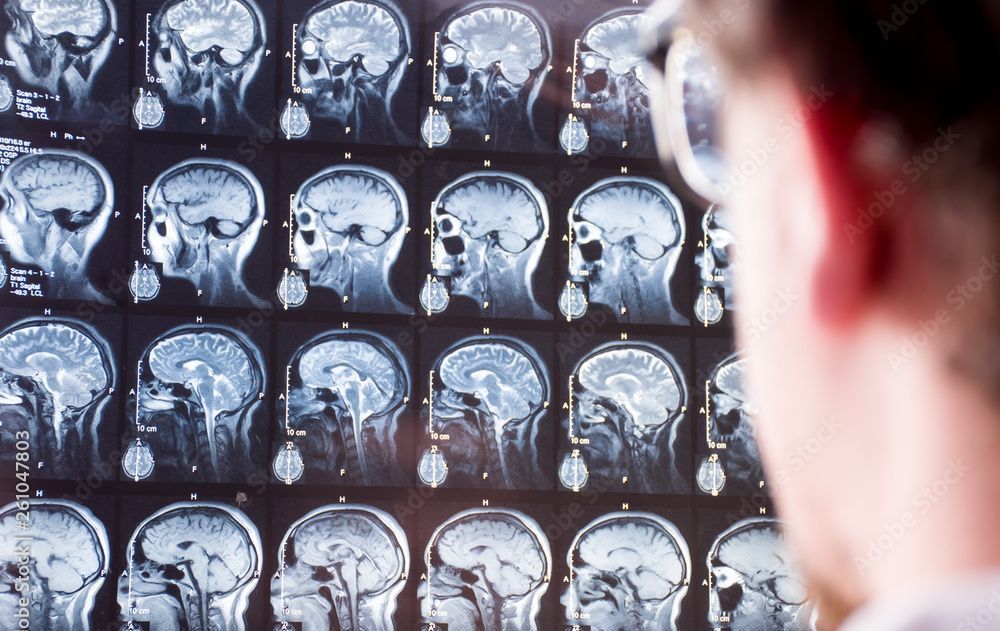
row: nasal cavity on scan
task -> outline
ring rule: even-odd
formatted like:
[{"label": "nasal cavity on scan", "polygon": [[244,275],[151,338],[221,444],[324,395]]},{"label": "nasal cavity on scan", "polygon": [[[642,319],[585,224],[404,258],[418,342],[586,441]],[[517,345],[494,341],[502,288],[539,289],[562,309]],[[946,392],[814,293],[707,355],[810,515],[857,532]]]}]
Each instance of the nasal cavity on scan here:
[{"label": "nasal cavity on scan", "polygon": [[585,76],[584,81],[589,92],[600,92],[607,88],[608,84],[608,75],[606,71],[602,69]]}]

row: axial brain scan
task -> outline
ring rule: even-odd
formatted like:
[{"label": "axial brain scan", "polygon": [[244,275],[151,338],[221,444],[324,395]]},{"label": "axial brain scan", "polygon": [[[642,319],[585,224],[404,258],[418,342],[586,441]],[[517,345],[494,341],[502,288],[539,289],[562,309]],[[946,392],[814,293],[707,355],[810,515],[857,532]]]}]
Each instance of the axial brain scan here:
[{"label": "axial brain scan", "polygon": [[79,299],[104,303],[111,300],[92,285],[88,277],[88,267],[92,251],[105,234],[114,207],[114,188],[108,171],[90,155],[75,151],[46,149],[43,153],[23,154],[12,161],[0,176],[0,234],[13,260],[22,265],[39,267],[46,273],[47,297]]},{"label": "axial brain scan", "polygon": [[323,287],[332,291],[342,300],[344,310],[381,313],[402,313],[410,310],[395,296],[389,277],[405,238],[409,217],[407,197],[396,179],[384,170],[364,166],[342,165],[328,168],[307,179],[297,191],[294,201],[294,252],[299,266],[309,271],[310,287]]},{"label": "axial brain scan", "polygon": [[461,177],[445,187],[434,200],[431,216],[434,237],[431,251],[432,274],[425,283],[420,294],[421,306],[430,313],[439,313],[445,310],[455,295],[472,301],[482,315],[511,318],[545,318],[549,315],[534,297],[533,278],[548,237],[548,212],[544,195],[526,178],[511,173],[475,172]]},{"label": "axial brain scan", "polygon": [[[550,389],[548,372],[535,352],[528,346],[514,339],[480,336],[461,341],[444,352],[436,362],[429,422],[433,432],[450,436],[438,452],[448,470],[447,485],[513,489],[549,488],[551,475],[538,441],[543,432]],[[430,453],[424,453],[418,472],[424,484],[440,484],[434,476]]]},{"label": "axial brain scan", "polygon": [[[18,518],[19,509],[17,503],[12,503],[0,509],[0,592],[0,615],[15,628],[17,620],[30,620],[31,628],[41,631],[89,631],[92,627],[90,618],[97,594],[104,582],[109,568],[109,546],[105,526],[90,510],[74,502],[55,499],[32,499],[30,503],[30,527],[26,529]],[[27,618],[16,616],[23,606],[18,601],[26,597],[30,602]],[[20,581],[26,577],[30,593],[21,592]],[[26,576],[17,569],[26,557],[28,561]]]},{"label": "axial brain scan", "polygon": [[[287,414],[278,435],[305,432],[304,439],[280,445],[275,456],[274,473],[280,480],[295,481],[303,475],[295,476],[287,469],[289,463],[301,460],[305,475],[303,481],[317,483],[334,481],[378,485],[401,481],[399,433],[398,421],[411,390],[410,376],[401,352],[393,343],[378,334],[349,331],[333,331],[310,340],[295,352],[288,368]],[[290,462],[289,450],[293,450],[297,458]]]},{"label": "axial brain scan", "polygon": [[265,302],[251,293],[243,281],[244,264],[257,243],[264,219],[265,210],[263,189],[254,175],[242,165],[230,161],[199,158],[181,162],[161,173],[148,189],[146,202],[151,214],[147,237],[152,260],[162,264],[164,276],[186,280],[201,292],[199,300],[205,304],[216,306],[264,306]]},{"label": "axial brain scan", "polygon": [[3,6],[12,25],[4,38],[4,47],[21,80],[33,87],[41,89],[60,100],[62,109],[83,113],[92,107],[91,99],[96,79],[106,62],[118,36],[118,17],[116,9],[110,0],[10,0]]},{"label": "axial brain scan", "polygon": [[339,504],[318,508],[293,524],[282,538],[278,553],[278,571],[271,582],[271,602],[274,613],[274,629],[283,628],[283,624],[298,623],[300,631],[392,631],[397,628],[393,620],[398,597],[404,586],[410,562],[407,538],[398,523],[387,513],[374,507],[346,504]]},{"label": "axial brain scan", "polygon": [[296,39],[297,63],[294,70],[306,109],[316,118],[328,120],[344,128],[350,127],[353,136],[366,142],[397,143],[405,140],[393,118],[392,104],[407,68],[412,45],[408,24],[397,6],[389,0],[326,0],[317,4],[300,20]]},{"label": "axial brain scan", "polygon": [[559,309],[566,318],[581,318],[592,304],[604,305],[621,322],[672,324],[686,324],[687,320],[674,307],[671,292],[671,283],[685,238],[685,220],[680,202],[663,184],[650,179],[629,176],[607,178],[596,183],[576,198],[569,212],[571,247],[569,262],[569,280],[559,296]]},{"label": "axial brain scan", "polygon": [[567,554],[570,582],[562,597],[567,627],[584,624],[595,630],[675,631],[682,603],[687,591],[692,567],[688,544],[674,524],[655,514],[638,512],[616,512],[597,518],[577,533]]},{"label": "axial brain scan", "polygon": [[[682,491],[687,487],[678,465],[677,436],[687,401],[687,393],[684,378],[672,356],[662,349],[652,345],[628,342],[613,342],[600,347],[584,357],[576,366],[571,383],[569,416],[567,421],[569,436],[589,441],[577,457],[587,472],[590,483],[600,489],[617,488],[627,479],[627,486],[641,492]],[[582,486],[579,477],[568,476],[565,465],[560,474],[562,484],[570,489]]]},{"label": "axial brain scan", "polygon": [[131,442],[122,460],[123,469],[129,478],[142,479],[157,471],[159,479],[203,479],[213,481],[245,480],[245,472],[253,467],[251,452],[251,426],[264,389],[264,367],[261,352],[246,336],[226,326],[191,325],[176,328],[161,336],[148,346],[139,363],[139,390],[134,406],[136,417]]},{"label": "axial brain scan", "polygon": [[100,460],[100,427],[104,419],[104,412],[116,382],[115,360],[107,341],[92,328],[80,321],[47,317],[25,319],[5,328],[0,334],[0,442],[4,460],[12,460],[19,432],[27,432],[32,459],[46,466],[32,475],[70,478],[81,478],[89,474]]},{"label": "axial brain scan", "polygon": [[126,567],[118,581],[118,601],[122,623],[130,628],[244,631],[248,628],[244,618],[250,594],[258,582],[262,560],[262,547],[257,529],[243,513],[226,505],[208,502],[187,502],[167,506],[141,522],[132,535],[126,548]]},{"label": "axial brain scan", "polygon": [[785,537],[778,521],[768,518],[751,518],[739,522],[718,536],[711,548],[707,558],[710,585],[709,622],[714,628],[720,628],[724,631],[812,631],[814,627],[812,607],[808,604],[806,586],[787,550]]},{"label": "axial brain scan", "polygon": [[427,580],[419,583],[418,594],[422,619],[425,623],[448,624],[448,629],[487,629],[501,631],[537,631],[541,600],[549,585],[552,559],[548,541],[537,523],[525,514],[512,510],[483,508],[464,511],[453,516],[435,530],[428,542],[424,558],[428,561]]},{"label": "axial brain scan", "polygon": [[549,70],[552,47],[548,26],[531,8],[512,2],[476,2],[462,4],[462,8],[450,18],[440,31],[436,52],[435,94],[442,97],[439,110],[431,108],[420,127],[423,140],[430,146],[448,144],[449,140],[460,136],[482,144],[489,135],[494,147],[504,150],[523,150],[537,147],[541,142],[537,134],[535,120],[535,104]]},{"label": "axial brain scan", "polygon": [[[250,123],[246,102],[247,90],[259,70],[265,51],[265,24],[262,12],[253,0],[167,0],[153,19],[150,53],[157,86],[163,89],[167,100],[174,105],[191,107],[210,123],[214,132],[219,133]],[[146,121],[139,119],[144,126],[149,126]]]}]

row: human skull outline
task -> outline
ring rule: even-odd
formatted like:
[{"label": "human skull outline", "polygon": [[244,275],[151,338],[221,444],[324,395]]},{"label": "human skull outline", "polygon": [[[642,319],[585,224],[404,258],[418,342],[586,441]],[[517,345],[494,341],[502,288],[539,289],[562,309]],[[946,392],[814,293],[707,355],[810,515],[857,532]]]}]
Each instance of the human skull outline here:
[{"label": "human skull outline", "polygon": [[4,38],[8,58],[13,61],[18,76],[27,83],[66,100],[70,110],[79,112],[92,108],[92,94],[96,81],[114,46],[118,30],[118,12],[110,0],[79,0],[75,2],[46,2],[42,0],[9,0],[4,7],[12,26]]},{"label": "human skull outline", "polygon": [[[688,324],[675,307],[672,298],[671,284],[685,239],[685,220],[682,206],[676,196],[662,183],[648,178],[629,176],[615,176],[598,181],[580,194],[567,212],[572,245],[568,263],[569,281],[559,301],[563,315],[570,318],[580,318],[589,304],[597,303],[608,307],[620,322]],[[582,292],[584,309],[580,311],[570,308],[574,292]]]},{"label": "human skull outline", "polygon": [[243,279],[244,264],[256,246],[264,222],[265,206],[263,189],[259,181],[249,169],[230,160],[206,158],[191,158],[176,164],[160,173],[148,189],[145,202],[152,215],[147,235],[151,260],[162,264],[164,276],[186,280],[202,292],[200,301],[213,305],[246,306],[263,307],[265,302],[251,293]]},{"label": "human skull outline", "polygon": [[115,191],[110,174],[102,164],[88,154],[78,151],[46,148],[42,153],[23,154],[14,159],[0,175],[0,198],[4,202],[0,214],[0,233],[14,260],[23,265],[36,266],[53,274],[46,279],[51,297],[81,299],[110,304],[110,300],[86,278],[91,254],[105,234],[113,212]]},{"label": "human skull outline", "polygon": [[548,72],[552,54],[552,41],[547,23],[532,7],[516,2],[487,0],[467,4],[450,16],[440,30],[437,55],[440,60],[435,79],[437,90],[443,98],[442,109],[451,130],[482,139],[489,133],[500,148],[523,149],[524,144],[535,145],[540,143],[534,115],[534,108]]},{"label": "human skull outline", "polygon": [[133,532],[125,549],[127,561],[125,570],[119,579],[117,599],[122,623],[147,622],[151,628],[246,631],[245,615],[249,602],[249,596],[258,582],[262,566],[261,541],[257,528],[243,512],[219,502],[178,502],[160,509],[139,523]]},{"label": "human skull outline", "polygon": [[[311,475],[324,479],[337,479],[365,484],[384,483],[395,478],[400,456],[397,443],[398,423],[411,389],[409,368],[398,347],[384,336],[371,332],[334,330],[314,337],[296,350],[289,363],[292,387],[287,395],[288,425],[282,429],[306,430],[307,440],[301,442],[304,462]],[[341,468],[348,473],[341,477]]]},{"label": "human skull outline", "polygon": [[773,518],[753,517],[737,522],[721,533],[712,544],[706,558],[710,585],[708,622],[714,627],[729,631],[813,631],[815,627],[813,609],[808,600],[807,587],[792,559],[779,521]]},{"label": "human skull outline", "polygon": [[[140,360],[139,387],[133,413],[137,415],[132,431],[141,436],[155,454],[158,467],[170,467],[186,476],[192,476],[190,463],[198,464],[198,476],[213,481],[243,480],[243,472],[252,462],[250,434],[255,414],[265,388],[263,356],[255,344],[240,331],[227,326],[196,324],[178,326],[157,337],[145,349]],[[142,433],[138,427],[156,428],[155,433]]]},{"label": "human skull outline", "polygon": [[470,298],[485,316],[517,318],[544,318],[549,315],[534,296],[533,278],[548,239],[549,223],[546,199],[540,190],[526,177],[506,172],[477,171],[463,175],[445,186],[435,198],[431,212],[434,234],[431,257],[432,282],[444,282],[450,294]]},{"label": "human skull outline", "polygon": [[590,472],[591,482],[606,487],[620,485],[625,478],[641,492],[657,492],[658,485],[666,483],[673,489],[681,489],[683,480],[677,460],[677,442],[688,399],[688,393],[684,375],[673,355],[657,345],[631,341],[616,341],[603,344],[580,358],[573,371],[569,422],[572,434],[589,442],[581,451]]},{"label": "human skull outline", "polygon": [[436,528],[428,541],[424,554],[428,575],[418,588],[421,616],[425,622],[445,622],[457,629],[481,628],[499,631],[536,631],[541,600],[548,588],[552,564],[551,549],[542,529],[534,519],[519,511],[499,508],[468,509],[455,514]]},{"label": "human skull outline", "polygon": [[676,631],[679,614],[689,586],[692,565],[688,544],[676,525],[661,516],[646,512],[613,512],[595,519],[576,533],[567,553],[566,561],[570,571],[570,582],[561,599],[567,625],[587,624],[596,629],[621,629],[659,631]]},{"label": "human skull outline", "polygon": [[448,483],[511,489],[526,488],[546,488],[550,475],[537,444],[547,412],[546,405],[550,396],[550,382],[548,370],[535,350],[528,344],[515,338],[491,335],[468,337],[452,345],[440,354],[434,365],[435,374],[431,410],[434,432],[449,434],[450,439],[438,447],[448,465]]},{"label": "human skull outline", "polygon": [[193,107],[201,116],[210,122],[215,133],[223,132],[246,121],[246,93],[261,66],[266,46],[266,23],[263,12],[254,0],[171,0],[163,4],[153,19],[152,40],[156,48],[151,52],[153,69],[167,100],[177,105]]},{"label": "human skull outline", "polygon": [[293,71],[302,90],[302,99],[313,116],[331,120],[344,127],[350,127],[356,137],[372,141],[396,142],[403,139],[393,117],[393,102],[409,65],[407,61],[413,48],[409,24],[399,7],[390,0],[327,0],[312,7],[301,20],[296,37],[297,63]]},{"label": "human skull outline", "polygon": [[52,476],[69,478],[85,476],[98,465],[100,458],[100,427],[118,377],[110,344],[94,327],[76,319],[29,317],[14,323],[0,331],[0,407],[4,419],[0,427],[0,442],[6,453],[13,454],[18,430],[28,431],[33,459],[46,464]]},{"label": "human skull outline", "polygon": [[300,622],[302,631],[327,631],[331,629],[358,631],[390,631],[394,628],[393,619],[398,599],[410,570],[409,544],[405,533],[396,520],[385,511],[371,506],[356,504],[338,504],[317,508],[293,523],[284,534],[278,549],[278,573],[271,581],[271,600],[275,623]]},{"label": "human skull outline", "polygon": [[[34,498],[28,500],[31,517],[30,544],[28,553],[20,544],[25,533],[16,517],[20,510],[16,501],[0,508],[0,569],[0,585],[4,588],[0,600],[0,612],[9,620],[19,620],[16,614],[21,607],[18,599],[26,598],[30,601],[29,618],[33,627],[45,631],[89,631],[91,614],[98,594],[109,570],[110,549],[105,526],[89,509],[76,502],[62,499]],[[17,572],[18,565],[25,556],[30,570],[25,577]],[[29,586],[29,593],[19,592],[18,581],[26,578]]]},{"label": "human skull outline", "polygon": [[294,197],[295,227],[293,241],[293,249],[299,265],[309,271],[310,285],[322,286],[336,293],[341,299],[348,298],[342,307],[348,311],[403,313],[409,310],[395,294],[392,287],[391,274],[404,243],[409,222],[409,203],[405,192],[396,178],[384,170],[369,166],[351,165],[336,165],[319,171],[301,184]]}]

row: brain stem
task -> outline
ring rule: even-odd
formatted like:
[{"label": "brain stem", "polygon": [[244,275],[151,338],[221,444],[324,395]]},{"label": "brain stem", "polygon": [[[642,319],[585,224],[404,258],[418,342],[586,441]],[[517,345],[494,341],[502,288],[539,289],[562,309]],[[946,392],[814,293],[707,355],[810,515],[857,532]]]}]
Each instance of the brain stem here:
[{"label": "brain stem", "polygon": [[498,605],[498,596],[491,587],[486,575],[486,568],[480,565],[472,569],[478,580],[471,586],[476,599],[476,604],[482,624],[482,629],[495,629],[500,630],[506,628],[501,609]]},{"label": "brain stem", "polygon": [[334,568],[335,578],[334,608],[340,628],[346,631],[361,630],[358,619],[357,580],[357,566],[352,562],[338,563]]}]

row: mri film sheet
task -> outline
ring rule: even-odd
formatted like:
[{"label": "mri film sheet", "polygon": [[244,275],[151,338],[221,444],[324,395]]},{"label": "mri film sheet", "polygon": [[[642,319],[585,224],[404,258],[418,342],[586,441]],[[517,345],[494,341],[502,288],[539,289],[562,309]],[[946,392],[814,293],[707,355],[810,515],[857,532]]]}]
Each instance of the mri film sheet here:
[{"label": "mri film sheet", "polygon": [[106,463],[111,459],[116,436],[121,384],[119,371],[121,318],[116,315],[94,315],[86,319],[61,313],[39,315],[26,311],[7,309],[0,328],[0,464],[15,472],[16,445],[24,438],[30,446],[30,477],[40,479],[107,479],[116,476]]},{"label": "mri film sheet", "polygon": [[267,333],[256,330],[251,334],[242,331],[239,322],[187,323],[150,317],[132,319],[126,377],[129,387],[120,466],[121,479],[133,481],[169,481],[231,482],[264,479],[267,428],[265,351],[268,347]]},{"label": "mri film sheet", "polygon": [[26,120],[49,121],[68,121],[93,124],[126,125],[129,108],[128,91],[129,2],[122,0],[8,0],[0,11],[0,57],[6,61],[0,69],[0,118],[17,117]]},{"label": "mri film sheet", "polygon": [[28,133],[0,140],[5,157],[0,173],[0,293],[16,301],[23,298],[40,298],[81,301],[101,309],[110,304],[124,300],[125,261],[120,257],[127,229],[124,208],[125,147],[115,142],[106,142],[97,147],[60,143]]},{"label": "mri film sheet", "polygon": [[278,114],[273,108],[275,50],[273,32],[276,21],[276,3],[256,0],[140,0],[135,4],[134,28],[139,44],[134,47],[133,65],[136,84],[132,89],[131,118],[133,129],[175,131],[203,134],[248,135],[263,127],[276,129]]},{"label": "mri film sheet", "polygon": [[132,197],[136,213],[132,216],[131,246],[132,258],[129,276],[129,297],[133,303],[200,305],[220,307],[264,308],[273,293],[271,255],[271,229],[269,198],[273,176],[271,155],[258,154],[249,166],[240,160],[237,153],[221,151],[206,155],[178,147],[158,145],[137,145],[135,150],[147,156],[133,165]]},{"label": "mri film sheet", "polygon": [[290,310],[314,310],[390,314],[409,314],[414,312],[416,275],[415,262],[420,238],[411,227],[416,211],[413,194],[418,177],[414,171],[400,169],[398,160],[364,157],[353,151],[352,160],[334,161],[329,155],[285,154],[279,166],[281,174],[275,213],[281,227],[278,248],[280,267],[277,271],[277,299]]},{"label": "mri film sheet", "polygon": [[430,28],[426,31],[427,63],[424,67],[424,96],[420,124],[421,145],[428,148],[441,147],[527,152],[545,152],[554,149],[553,109],[550,101],[542,94],[555,89],[553,73],[553,27],[535,7],[513,0],[483,1],[469,3],[437,0],[426,6]]},{"label": "mri film sheet", "polygon": [[284,323],[279,329],[279,363],[284,369],[277,400],[275,435],[271,451],[271,474],[276,482],[332,485],[393,486],[411,485],[413,480],[412,451],[417,429],[411,361],[413,338],[405,328],[332,328],[314,324]]},{"label": "mri film sheet", "polygon": [[417,48],[420,44],[419,5],[413,2],[386,0],[292,0],[283,5],[281,76],[279,94],[280,132],[286,138],[403,146],[413,146],[417,141],[417,88],[420,75]]}]

